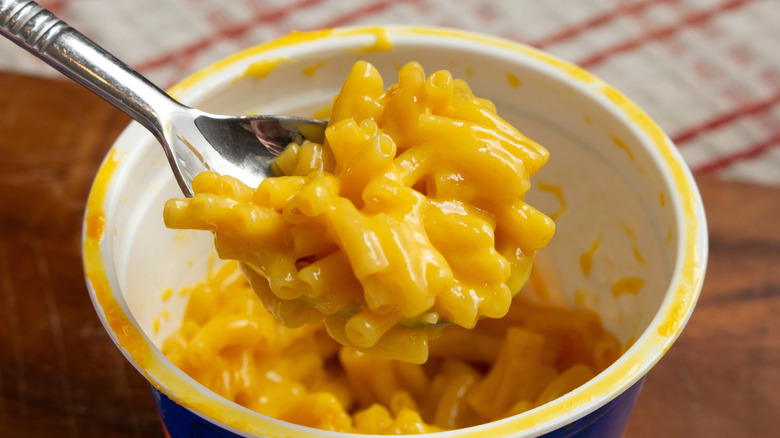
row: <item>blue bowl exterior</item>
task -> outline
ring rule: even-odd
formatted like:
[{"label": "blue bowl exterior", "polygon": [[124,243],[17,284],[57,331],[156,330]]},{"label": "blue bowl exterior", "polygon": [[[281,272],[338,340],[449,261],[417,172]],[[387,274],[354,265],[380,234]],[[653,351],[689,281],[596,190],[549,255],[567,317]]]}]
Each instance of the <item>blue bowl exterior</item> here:
[{"label": "blue bowl exterior", "polygon": [[636,383],[605,405],[586,416],[556,430],[543,435],[539,438],[621,438],[627,426],[629,418],[638,397],[644,381],[644,377]]},{"label": "blue bowl exterior", "polygon": [[244,438],[202,418],[186,408],[174,402],[164,394],[152,386],[151,388],[157,408],[162,421],[166,437],[171,438]]},{"label": "blue bowl exterior", "polygon": [[[630,388],[608,403],[590,414],[576,421],[539,437],[543,438],[620,438],[625,430],[632,410],[635,404],[642,386],[644,377]],[[153,395],[167,435],[171,438],[241,438],[241,435],[236,434],[206,420],[174,402],[156,388],[152,387]]]}]

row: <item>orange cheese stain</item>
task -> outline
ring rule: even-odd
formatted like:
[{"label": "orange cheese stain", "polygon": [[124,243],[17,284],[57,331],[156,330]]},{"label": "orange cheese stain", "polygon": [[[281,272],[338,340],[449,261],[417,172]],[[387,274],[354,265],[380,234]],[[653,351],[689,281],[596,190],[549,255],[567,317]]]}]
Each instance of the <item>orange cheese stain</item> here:
[{"label": "orange cheese stain", "polygon": [[307,66],[302,69],[302,73],[306,76],[312,78],[313,78],[317,71],[325,65],[325,63],[321,61],[311,65]]},{"label": "orange cheese stain", "polygon": [[626,294],[636,295],[644,284],[644,280],[638,277],[625,277],[618,280],[612,285],[611,292],[614,297],[617,297]]},{"label": "orange cheese stain", "polygon": [[537,189],[543,192],[550,193],[557,199],[559,203],[559,207],[557,211],[548,215],[552,220],[557,220],[560,215],[566,210],[566,205],[561,186],[557,185],[550,184],[542,181],[537,181]]},{"label": "orange cheese stain", "polygon": [[162,294],[161,298],[163,302],[168,301],[173,294],[173,289],[169,287],[168,286],[162,293]]},{"label": "orange cheese stain", "polygon": [[[158,334],[160,329],[161,320],[168,321],[170,317],[169,313],[167,310],[163,310],[153,321],[153,326],[154,334]],[[166,289],[170,291],[170,288]]]},{"label": "orange cheese stain", "polygon": [[644,264],[645,262],[644,258],[641,253],[638,247],[638,243],[636,235],[634,231],[625,224],[621,224],[622,227],[627,236],[629,237],[632,243],[632,252],[635,259],[639,264]]},{"label": "orange cheese stain", "polygon": [[521,82],[519,78],[515,75],[507,72],[506,77],[509,84],[512,88],[518,88],[521,86]]},{"label": "orange cheese stain", "polygon": [[580,255],[580,265],[582,272],[586,277],[590,275],[592,269],[592,265],[593,257],[600,244],[600,238],[597,238],[589,250]]},{"label": "orange cheese stain", "polygon": [[249,65],[242,76],[244,77],[248,76],[261,79],[267,76],[281,64],[281,63],[290,62],[290,60],[286,58],[272,58],[270,59],[262,60]]},{"label": "orange cheese stain", "polygon": [[643,265],[645,261],[644,258],[641,253],[637,247],[634,247],[632,251],[632,252],[636,261]]},{"label": "orange cheese stain", "polygon": [[588,293],[584,290],[580,289],[576,289],[578,290],[575,290],[573,296],[573,300],[576,306],[581,307],[584,305],[586,300],[588,296]]},{"label": "orange cheese stain", "polygon": [[100,203],[106,195],[108,182],[110,177],[118,166],[119,162],[116,156],[116,150],[112,150],[102,165],[101,170],[93,183],[92,192],[97,192],[95,196],[91,196],[88,200],[87,209],[85,217],[85,241],[91,245],[98,244],[105,232],[105,213]]},{"label": "orange cheese stain", "polygon": [[610,136],[615,145],[619,148],[623,150],[627,153],[630,160],[634,162],[634,156],[630,149],[628,147],[623,141],[623,140],[616,136],[612,134]]},{"label": "orange cheese stain", "polygon": [[393,43],[386,29],[378,27],[372,28],[364,29],[364,33],[367,32],[372,34],[375,36],[375,40],[373,44],[369,46],[364,47],[362,50],[363,53],[379,52],[384,51],[390,51],[393,47]]},{"label": "orange cheese stain", "polygon": [[660,192],[660,204],[663,208],[666,204],[666,201],[664,192]]}]

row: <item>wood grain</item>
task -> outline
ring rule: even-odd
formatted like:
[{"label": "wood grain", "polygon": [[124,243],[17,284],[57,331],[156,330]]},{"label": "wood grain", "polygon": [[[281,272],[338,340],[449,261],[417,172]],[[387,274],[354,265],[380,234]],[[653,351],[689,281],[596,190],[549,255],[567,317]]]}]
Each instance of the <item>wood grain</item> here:
[{"label": "wood grain", "polygon": [[146,437],[163,436],[159,420],[145,380],[122,356],[106,334],[92,306],[86,289],[80,256],[80,232],[86,197],[98,166],[112,141],[130,120],[100,99],[73,83],[0,74],[0,225],[0,435],[27,437]]},{"label": "wood grain", "polygon": [[698,175],[697,179],[707,212],[710,244],[708,269],[700,300],[684,332],[669,352],[649,374],[628,429],[626,437],[763,437],[776,436],[777,423],[780,418],[780,310],[780,189],[720,181],[709,176]]},{"label": "wood grain", "polygon": [[[82,215],[91,181],[110,144],[130,119],[74,83],[0,73],[0,246],[0,435],[34,437],[163,437],[163,433],[146,382],[124,358],[105,333],[90,303],[83,277],[79,245]],[[697,175],[709,220],[711,247],[708,274],[698,307],[681,338],[649,375],[626,434],[629,438],[712,436],[745,437],[772,436],[780,409],[780,329],[776,316],[780,311],[780,190],[721,181],[710,176]]]}]

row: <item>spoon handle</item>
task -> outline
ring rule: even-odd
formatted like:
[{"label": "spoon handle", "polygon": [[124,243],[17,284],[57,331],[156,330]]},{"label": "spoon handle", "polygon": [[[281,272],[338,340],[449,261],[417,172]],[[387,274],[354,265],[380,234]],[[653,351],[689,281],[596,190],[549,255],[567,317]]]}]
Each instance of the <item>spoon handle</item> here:
[{"label": "spoon handle", "polygon": [[0,0],[0,33],[67,76],[99,95],[143,125],[157,136],[161,137],[160,115],[184,107],[156,86],[78,31],[35,2],[28,0]]}]

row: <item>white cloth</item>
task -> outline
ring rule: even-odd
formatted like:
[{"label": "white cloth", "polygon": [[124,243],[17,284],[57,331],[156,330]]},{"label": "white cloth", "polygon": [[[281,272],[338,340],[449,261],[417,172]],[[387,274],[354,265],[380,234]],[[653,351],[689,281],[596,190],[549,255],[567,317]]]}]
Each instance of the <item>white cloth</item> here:
[{"label": "white cloth", "polygon": [[[780,186],[780,0],[309,0],[51,0],[39,2],[161,86],[167,87],[195,70],[237,51],[294,31],[347,25],[404,23],[458,28],[497,36],[535,46],[584,67],[622,91],[653,117],[676,143],[693,170],[751,182]],[[8,41],[0,41],[0,70],[56,77],[56,72]]]}]

